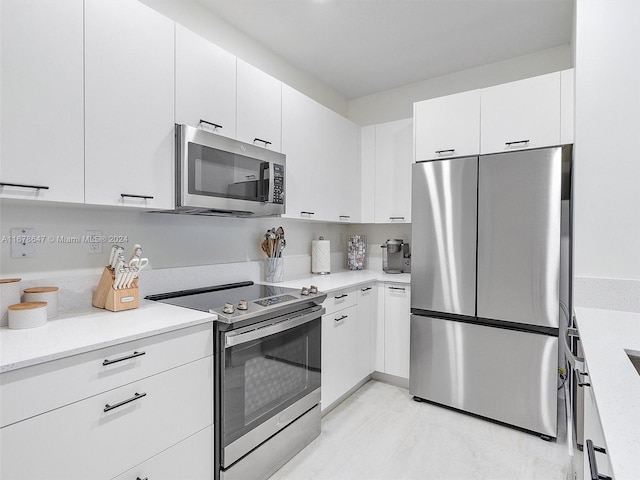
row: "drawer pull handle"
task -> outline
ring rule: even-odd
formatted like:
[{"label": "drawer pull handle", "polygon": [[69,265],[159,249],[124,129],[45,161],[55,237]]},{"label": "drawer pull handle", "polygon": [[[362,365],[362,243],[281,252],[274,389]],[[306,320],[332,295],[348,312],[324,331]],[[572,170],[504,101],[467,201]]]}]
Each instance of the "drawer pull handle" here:
[{"label": "drawer pull handle", "polygon": [[348,215],[340,215],[339,218],[343,219],[347,219],[352,218]]},{"label": "drawer pull handle", "polygon": [[588,439],[586,442],[588,458],[590,473],[590,480],[612,480],[610,476],[603,475],[599,474],[596,461],[595,452],[606,454],[606,450],[601,447],[594,446],[592,440]]},{"label": "drawer pull handle", "polygon": [[121,193],[121,197],[124,199],[125,198],[136,198],[141,199],[150,200],[154,198],[153,196],[141,195],[135,194],[131,194]]},{"label": "drawer pull handle", "polygon": [[453,154],[455,151],[455,149],[447,149],[443,150],[438,150],[434,152],[438,155],[439,155],[447,153],[449,154]]},{"label": "drawer pull handle", "polygon": [[147,395],[146,393],[142,393],[140,394],[136,392],[133,397],[130,398],[113,405],[106,404],[103,412],[107,412],[127,404],[137,400]]},{"label": "drawer pull handle", "polygon": [[529,142],[529,140],[527,139],[525,140],[513,141],[509,142],[505,142],[505,145],[508,146],[519,144],[528,144]]},{"label": "drawer pull handle", "polygon": [[394,290],[405,291],[405,288],[401,287],[395,287],[392,286],[388,287],[390,290]]},{"label": "drawer pull handle", "polygon": [[301,215],[315,215],[315,212],[307,211],[300,211]]},{"label": "drawer pull handle", "polygon": [[348,294],[343,294],[341,295],[334,297],[337,301],[338,300],[344,298],[348,296]]},{"label": "drawer pull handle", "polygon": [[349,317],[347,316],[349,315],[342,315],[341,317],[337,318],[334,319],[335,322],[338,322],[343,320]]},{"label": "drawer pull handle", "polygon": [[103,362],[103,366],[109,365],[115,363],[116,363],[130,359],[141,356],[146,354],[146,352],[142,351],[141,352],[135,351],[134,350],[133,354],[118,358],[111,360],[106,358]]},{"label": "drawer pull handle", "polygon": [[1,183],[0,184],[0,188],[5,187],[5,186],[23,188],[40,190],[42,189],[47,190],[51,187],[47,186],[43,186],[35,185],[22,184],[8,183],[3,182]]},{"label": "drawer pull handle", "polygon": [[363,292],[364,292],[368,291],[372,289],[372,287],[367,287],[360,290]]},{"label": "drawer pull handle", "polygon": [[392,216],[388,218],[391,220],[403,220],[406,218],[403,216]]},{"label": "drawer pull handle", "polygon": [[148,477],[143,478],[143,479],[139,477],[136,477],[136,480],[148,480]]},{"label": "drawer pull handle", "polygon": [[259,142],[263,143],[265,147],[268,145],[272,144],[272,142],[262,139],[255,137],[257,138],[254,138],[253,142],[255,145],[255,142]]},{"label": "drawer pull handle", "polygon": [[222,129],[223,128],[222,125],[221,125],[211,122],[201,119],[200,118],[199,124],[206,124],[210,125],[214,127],[214,131],[218,129],[218,128]]},{"label": "drawer pull handle", "polygon": [[591,385],[592,384],[585,382],[581,382],[583,383],[578,383],[578,386],[583,387],[590,387]]}]

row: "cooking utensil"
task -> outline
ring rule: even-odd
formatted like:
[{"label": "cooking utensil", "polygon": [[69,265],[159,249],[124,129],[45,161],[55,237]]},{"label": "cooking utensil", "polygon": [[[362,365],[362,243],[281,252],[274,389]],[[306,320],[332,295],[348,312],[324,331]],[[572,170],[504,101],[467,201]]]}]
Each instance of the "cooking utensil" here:
[{"label": "cooking utensil", "polygon": [[136,258],[140,258],[142,254],[142,248],[140,244],[135,244],[130,255],[128,263],[130,267],[131,265],[132,260]]},{"label": "cooking utensil", "polygon": [[114,271],[118,263],[119,257],[123,256],[124,248],[121,246],[117,245],[113,245],[111,250],[109,264]]},{"label": "cooking utensil", "polygon": [[115,276],[113,284],[114,289],[118,289],[118,286],[120,283],[124,274],[124,268],[125,264],[124,259],[119,257],[118,262],[114,270],[115,272]]}]

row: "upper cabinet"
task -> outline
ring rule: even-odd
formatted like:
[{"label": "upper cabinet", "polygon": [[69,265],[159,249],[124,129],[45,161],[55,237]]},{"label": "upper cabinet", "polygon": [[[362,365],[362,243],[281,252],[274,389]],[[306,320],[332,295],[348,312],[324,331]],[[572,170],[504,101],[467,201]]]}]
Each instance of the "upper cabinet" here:
[{"label": "upper cabinet", "polygon": [[560,144],[560,72],[548,74],[486,88],[481,90],[481,154],[548,146]]},{"label": "upper cabinet", "polygon": [[375,190],[374,199],[375,223],[411,223],[411,168],[413,157],[413,119],[404,119],[376,125],[375,130]]},{"label": "upper cabinet", "polygon": [[236,138],[236,57],[207,40],[180,25],[176,25],[175,38],[176,57],[175,86],[175,123],[196,126],[202,121],[206,122],[202,126],[219,134],[232,138]]},{"label": "upper cabinet", "polygon": [[560,72],[561,76],[561,134],[561,144],[572,144],[574,141],[575,93],[574,87],[575,83],[575,69],[568,69]]},{"label": "upper cabinet", "polygon": [[0,186],[0,197],[83,203],[84,197],[83,4],[83,0],[71,0],[63,2],[44,2],[33,0],[1,0],[0,5],[1,43],[0,183],[13,185]]},{"label": "upper cabinet", "polygon": [[480,89],[414,103],[415,155],[415,161],[420,161],[458,156],[477,155],[480,151]]},{"label": "upper cabinet", "polygon": [[174,22],[139,2],[128,0],[85,0],[85,202],[95,204],[163,208],[173,208],[174,136]]},{"label": "upper cabinet", "polygon": [[237,59],[237,139],[247,143],[250,143],[280,152],[281,148],[282,98],[282,86],[281,82],[240,59]]}]

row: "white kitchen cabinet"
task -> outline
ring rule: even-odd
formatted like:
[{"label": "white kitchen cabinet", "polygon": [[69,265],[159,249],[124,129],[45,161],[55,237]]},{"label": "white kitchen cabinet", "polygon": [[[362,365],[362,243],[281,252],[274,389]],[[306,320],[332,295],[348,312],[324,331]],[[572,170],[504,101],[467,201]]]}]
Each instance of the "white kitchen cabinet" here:
[{"label": "white kitchen cabinet", "polygon": [[486,88],[481,90],[481,153],[484,154],[556,145],[560,144],[561,76],[559,72],[548,74]]},{"label": "white kitchen cabinet", "polygon": [[375,153],[375,133],[376,129],[375,124],[361,128],[360,137],[360,177],[361,195],[360,197],[361,211],[360,219],[361,223],[375,223],[375,177],[376,173],[375,162],[376,158]]},{"label": "white kitchen cabinet", "polygon": [[281,153],[282,91],[282,85],[280,81],[274,78],[240,59],[237,59],[237,139],[244,142],[264,147]]},{"label": "white kitchen cabinet", "polygon": [[560,109],[561,119],[561,123],[560,144],[573,144],[574,140],[575,96],[575,69],[568,69],[560,72],[561,78],[561,105]]},{"label": "white kitchen cabinet", "polygon": [[139,479],[160,480],[174,480],[178,479],[195,480],[213,480],[213,428],[210,426],[163,452],[140,464],[115,478],[114,480],[135,480]]},{"label": "white kitchen cabinet", "polygon": [[354,304],[346,308],[330,313],[326,313],[322,318],[322,339],[321,380],[322,384],[321,395],[322,411],[326,410],[352,387],[357,383],[356,376],[356,370],[357,358],[355,346],[358,341],[357,308]]},{"label": "white kitchen cabinet", "polygon": [[133,0],[85,0],[85,202],[92,204],[168,209],[174,208],[173,185],[174,169],[174,23],[170,20],[140,2]]},{"label": "white kitchen cabinet", "polygon": [[[175,82],[175,123],[197,127],[201,120],[219,125],[214,131],[221,135],[232,138],[236,138],[236,57],[213,43],[180,25],[176,24],[175,31]],[[211,124],[202,124],[205,129],[214,130]]]},{"label": "white kitchen cabinet", "polygon": [[[204,324],[70,357],[7,372],[0,375],[2,399],[2,427],[0,431],[0,478],[21,479],[41,478],[60,479],[112,478],[144,462],[161,462],[161,456],[167,455],[170,463],[183,466],[194,461],[205,463],[191,466],[185,472],[203,472],[211,470],[211,437],[193,436],[213,425],[213,389],[212,324]],[[189,447],[170,448],[185,440],[189,442]],[[138,354],[134,356],[130,350],[134,343]],[[196,454],[208,449],[209,455]],[[200,439],[206,445],[194,445]],[[207,478],[195,476],[179,478]]]},{"label": "white kitchen cabinet", "polygon": [[375,218],[375,223],[411,223],[411,166],[413,162],[413,119],[405,119],[376,125],[375,136],[375,196],[374,200]]},{"label": "white kitchen cabinet", "polygon": [[384,287],[384,373],[404,378],[409,378],[409,371],[410,315],[410,287],[406,285],[389,283],[385,282]]},{"label": "white kitchen cabinet", "polygon": [[373,369],[374,341],[373,335],[376,318],[377,298],[377,288],[375,282],[374,284],[366,285],[360,287],[357,294],[357,319],[358,319],[356,352],[357,354],[357,377],[358,381],[362,380],[372,373]]},{"label": "white kitchen cabinet", "polygon": [[[84,202],[84,112],[83,77],[83,1],[45,2],[34,0],[2,0],[0,4],[1,92],[0,139],[0,183],[14,184],[26,186],[0,186],[0,197],[80,203]],[[38,189],[33,186],[48,187]]]},{"label": "white kitchen cabinet", "polygon": [[476,155],[480,153],[480,90],[473,90],[457,94],[440,97],[415,103],[414,112],[415,161],[421,161],[442,158]]}]

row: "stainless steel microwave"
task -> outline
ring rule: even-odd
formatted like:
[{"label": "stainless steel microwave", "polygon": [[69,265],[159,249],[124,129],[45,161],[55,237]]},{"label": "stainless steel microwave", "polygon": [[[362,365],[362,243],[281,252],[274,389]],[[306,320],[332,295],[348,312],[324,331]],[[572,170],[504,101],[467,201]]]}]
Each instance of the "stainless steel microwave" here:
[{"label": "stainless steel microwave", "polygon": [[258,146],[245,143],[197,128],[185,125],[176,125],[176,212],[189,214],[231,216],[263,216],[280,215],[285,213],[285,178],[286,168],[285,155]]}]

